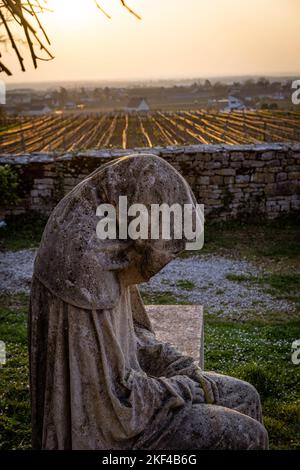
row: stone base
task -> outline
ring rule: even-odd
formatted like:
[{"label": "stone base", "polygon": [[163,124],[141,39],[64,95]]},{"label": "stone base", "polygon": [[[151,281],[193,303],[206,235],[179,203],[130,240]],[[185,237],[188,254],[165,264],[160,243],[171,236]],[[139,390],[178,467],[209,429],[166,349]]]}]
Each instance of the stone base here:
[{"label": "stone base", "polygon": [[146,308],[149,315],[158,339],[171,344],[182,353],[192,357],[198,362],[201,368],[204,368],[204,341],[203,318],[203,307],[199,305],[148,305]]}]

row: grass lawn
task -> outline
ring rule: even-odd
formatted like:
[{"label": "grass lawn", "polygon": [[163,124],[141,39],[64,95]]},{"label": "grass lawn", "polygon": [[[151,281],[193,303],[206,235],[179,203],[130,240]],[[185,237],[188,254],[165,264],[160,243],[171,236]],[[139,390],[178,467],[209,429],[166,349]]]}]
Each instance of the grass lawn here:
[{"label": "grass lawn", "polygon": [[[259,390],[262,400],[265,424],[269,432],[271,449],[300,449],[300,365],[293,365],[291,358],[291,349],[293,341],[300,340],[300,316],[283,312],[271,312],[259,318],[254,316],[246,321],[240,322],[221,319],[207,312],[205,320],[205,368],[244,379],[252,383]],[[255,283],[263,286],[277,296],[295,301],[299,293],[299,269],[300,263],[299,219],[295,218],[261,224],[241,224],[209,225],[206,230],[206,244],[200,254],[215,254],[248,259],[266,268],[266,274],[260,277],[240,276],[230,279],[235,282]],[[8,296],[2,295],[0,299],[0,339],[6,343],[7,351],[7,364],[0,369],[0,449],[23,449],[30,448],[30,420],[27,345],[27,328],[28,296],[24,295]],[[36,246],[40,238],[45,220],[33,215],[10,220],[8,227],[0,230],[0,249],[5,250],[10,249],[14,250]],[[148,294],[144,296],[145,303],[168,304],[176,303],[171,287],[169,292],[157,295]],[[194,287],[184,278],[181,282],[186,291]],[[191,256],[188,252],[182,256]],[[187,303],[183,298],[181,303]]]},{"label": "grass lawn", "polygon": [[[300,338],[300,320],[282,322],[277,316],[276,321],[269,319],[244,323],[222,321],[209,315],[205,318],[205,368],[247,380],[257,387],[262,399],[265,423],[270,435],[271,449],[300,449],[300,366],[294,365],[291,360],[291,346],[293,341]],[[0,371],[0,449],[23,449],[30,448],[30,417],[27,345],[27,326],[28,298],[26,295],[2,296],[0,314],[0,338],[7,344],[7,363]]]}]

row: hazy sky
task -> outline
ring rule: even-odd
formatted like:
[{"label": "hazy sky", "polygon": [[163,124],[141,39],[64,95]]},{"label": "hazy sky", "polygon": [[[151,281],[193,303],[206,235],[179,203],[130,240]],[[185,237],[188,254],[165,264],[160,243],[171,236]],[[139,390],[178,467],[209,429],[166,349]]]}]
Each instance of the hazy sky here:
[{"label": "hazy sky", "polygon": [[48,0],[48,4],[55,12],[43,14],[43,21],[52,40],[52,50],[55,56],[55,61],[40,63],[36,72],[30,64],[26,73],[19,72],[17,64],[10,57],[8,63],[14,71],[14,77],[10,78],[1,77],[8,83],[24,81],[107,79],[128,79],[196,77],[234,75],[256,75],[300,73],[300,0],[128,0],[128,4],[141,14],[142,21],[137,20],[120,7],[119,0],[99,0],[100,4],[113,16],[110,21],[95,8],[94,0]]}]

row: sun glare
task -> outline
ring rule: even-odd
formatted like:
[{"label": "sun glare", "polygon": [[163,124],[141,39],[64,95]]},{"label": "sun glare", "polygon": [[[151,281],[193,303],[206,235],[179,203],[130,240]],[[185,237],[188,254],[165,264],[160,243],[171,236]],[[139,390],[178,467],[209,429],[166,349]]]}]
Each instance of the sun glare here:
[{"label": "sun glare", "polygon": [[68,29],[75,27],[82,26],[87,23],[98,13],[100,14],[100,12],[97,8],[94,0],[49,0],[48,4],[50,9],[54,12],[51,13],[52,21],[59,24],[64,23],[64,26]]}]

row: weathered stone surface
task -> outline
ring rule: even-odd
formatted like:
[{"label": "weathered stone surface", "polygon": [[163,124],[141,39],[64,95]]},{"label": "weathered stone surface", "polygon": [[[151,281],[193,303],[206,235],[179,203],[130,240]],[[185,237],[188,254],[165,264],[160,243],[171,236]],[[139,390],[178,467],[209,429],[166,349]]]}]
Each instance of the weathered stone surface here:
[{"label": "weathered stone surface", "polygon": [[31,295],[30,322],[30,383],[32,410],[33,447],[37,449],[215,449],[266,449],[268,444],[267,434],[262,424],[260,400],[256,390],[249,384],[230,377],[204,372],[196,363],[193,357],[186,356],[156,337],[136,285],[148,280],[184,249],[185,240],[99,240],[96,235],[96,209],[103,201],[117,207],[119,195],[128,196],[128,204],[142,203],[147,206],[163,202],[170,204],[195,204],[192,192],[183,178],[166,161],[154,156],[124,158],[102,167],[77,187],[57,205],[48,222],[36,257]]}]

